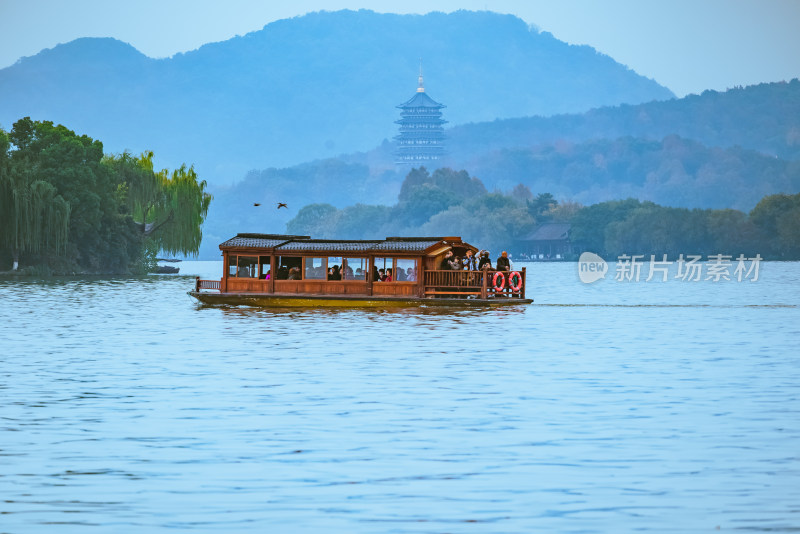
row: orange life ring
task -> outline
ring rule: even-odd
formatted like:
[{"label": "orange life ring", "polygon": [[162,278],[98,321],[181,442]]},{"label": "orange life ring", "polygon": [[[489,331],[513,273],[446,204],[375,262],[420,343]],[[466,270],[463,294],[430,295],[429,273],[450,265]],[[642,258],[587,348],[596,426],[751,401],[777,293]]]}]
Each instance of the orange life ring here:
[{"label": "orange life ring", "polygon": [[[522,277],[519,272],[513,271],[515,272],[511,272],[508,278],[509,287],[512,291],[516,293],[520,291],[522,287]],[[516,284],[512,281],[516,276],[517,282]]]},{"label": "orange life ring", "polygon": [[[492,281],[495,291],[502,291],[505,286],[505,278],[503,272],[499,271],[495,273]],[[499,279],[500,283],[498,286],[498,280]]]}]

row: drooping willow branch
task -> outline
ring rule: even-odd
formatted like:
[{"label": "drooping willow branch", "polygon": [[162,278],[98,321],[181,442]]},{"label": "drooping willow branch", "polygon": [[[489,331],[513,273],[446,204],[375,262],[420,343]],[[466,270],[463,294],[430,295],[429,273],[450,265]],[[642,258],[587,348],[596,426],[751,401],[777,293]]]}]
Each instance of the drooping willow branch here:
[{"label": "drooping willow branch", "polygon": [[68,202],[58,194],[56,188],[46,181],[35,179],[30,171],[5,169],[0,174],[0,208],[1,242],[17,253],[48,253],[63,254],[66,250],[69,234],[69,225],[71,208]]},{"label": "drooping willow branch", "polygon": [[165,169],[158,172],[153,171],[153,152],[145,152],[136,158],[126,153],[120,156],[108,158],[118,169],[124,182],[126,203],[135,221],[139,226],[143,238],[151,240],[158,248],[167,253],[195,254],[199,248],[202,237],[202,224],[206,217],[211,197],[205,190],[207,185],[205,181],[200,181],[193,168],[185,165],[171,172]]}]

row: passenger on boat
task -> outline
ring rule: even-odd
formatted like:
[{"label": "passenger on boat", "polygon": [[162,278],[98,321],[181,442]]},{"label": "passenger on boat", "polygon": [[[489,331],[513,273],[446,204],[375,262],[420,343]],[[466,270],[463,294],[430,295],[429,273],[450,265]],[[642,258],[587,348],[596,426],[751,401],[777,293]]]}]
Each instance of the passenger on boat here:
[{"label": "passenger on boat", "polygon": [[264,280],[270,280],[271,276],[271,270],[269,270],[264,276]]},{"label": "passenger on boat", "polygon": [[301,276],[300,269],[297,267],[293,267],[289,270],[288,279],[289,280],[301,280]]},{"label": "passenger on boat", "polygon": [[462,261],[463,265],[466,270],[474,271],[478,269],[477,264],[477,258],[474,257],[472,250],[467,250],[466,254]]},{"label": "passenger on boat", "polygon": [[453,256],[449,261],[451,271],[452,270],[462,270],[463,268],[462,262],[459,256]]},{"label": "passenger on boat", "polygon": [[383,269],[379,269],[378,272],[378,280],[381,281],[385,281],[386,277],[385,270]]},{"label": "passenger on boat", "polygon": [[409,267],[407,270],[407,276],[406,281],[410,281],[412,282],[417,281],[416,274],[416,272],[414,268]]},{"label": "passenger on boat", "polygon": [[511,267],[509,258],[506,251],[503,251],[496,261],[496,266],[498,271],[510,271]]},{"label": "passenger on boat", "polygon": [[373,282],[376,282],[381,281],[380,273],[375,265],[372,266],[371,278]]},{"label": "passenger on boat", "polygon": [[[496,267],[497,271],[502,271],[507,272],[511,270],[511,265],[506,251],[503,251],[496,261]],[[504,292],[511,292],[508,278],[508,274],[504,274],[505,279]]]},{"label": "passenger on boat", "polygon": [[331,268],[331,272],[328,277],[328,280],[333,280],[335,281],[342,280],[342,277],[339,265],[335,265]]},{"label": "passenger on boat", "polygon": [[406,281],[407,277],[405,271],[401,268],[397,268],[396,273],[395,280],[398,281]]},{"label": "passenger on boat", "polygon": [[383,279],[384,282],[392,282],[393,280],[392,273],[392,269],[390,268],[386,270],[386,274],[384,278]]},{"label": "passenger on boat", "polygon": [[289,270],[287,266],[284,265],[279,267],[276,276],[276,280],[287,280],[289,276]]},{"label": "passenger on boat", "polygon": [[489,252],[485,250],[481,252],[481,256],[480,260],[478,264],[478,270],[482,270],[485,268],[490,269],[492,268],[491,261],[489,256]]},{"label": "passenger on boat", "polygon": [[448,250],[441,262],[440,265],[440,270],[451,270],[451,266],[450,262],[453,256],[453,252],[452,250]]}]

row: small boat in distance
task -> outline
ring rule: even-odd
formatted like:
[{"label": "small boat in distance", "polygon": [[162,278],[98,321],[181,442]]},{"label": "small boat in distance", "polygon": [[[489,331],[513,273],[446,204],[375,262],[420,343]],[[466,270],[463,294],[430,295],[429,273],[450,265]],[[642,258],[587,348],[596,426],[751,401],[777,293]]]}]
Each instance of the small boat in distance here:
[{"label": "small boat in distance", "polygon": [[339,240],[313,239],[309,236],[241,233],[219,245],[223,258],[223,271],[221,280],[196,280],[194,289],[188,293],[204,304],[241,305],[276,307],[307,307],[330,306],[357,307],[430,306],[500,306],[530,304],[534,300],[526,298],[526,270],[503,272],[485,269],[481,271],[439,269],[447,251],[462,258],[469,249],[475,254],[478,249],[456,237],[389,237],[383,240]]}]

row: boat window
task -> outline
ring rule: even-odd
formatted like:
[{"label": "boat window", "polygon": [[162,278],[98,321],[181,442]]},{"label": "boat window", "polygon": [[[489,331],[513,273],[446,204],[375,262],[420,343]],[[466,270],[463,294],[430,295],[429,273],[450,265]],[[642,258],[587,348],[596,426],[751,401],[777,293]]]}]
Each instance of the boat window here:
[{"label": "boat window", "polygon": [[[392,273],[393,267],[393,258],[379,257],[375,257],[373,263],[373,265],[377,270],[381,280],[385,279],[390,274],[394,274]],[[379,281],[378,277],[373,281]],[[392,282],[394,279],[392,276]]]},{"label": "boat window", "polygon": [[242,278],[255,278],[257,273],[258,258],[255,256],[238,256],[237,267],[235,276]]},{"label": "boat window", "polygon": [[297,280],[301,279],[302,257],[281,256],[277,258],[277,264],[278,266],[276,274],[276,280],[289,280],[287,279]]},{"label": "boat window", "polygon": [[268,273],[272,275],[271,271],[270,258],[269,256],[259,256],[259,274],[258,279],[265,279]]},{"label": "boat window", "polygon": [[366,280],[367,267],[368,263],[366,258],[343,258],[343,280]]},{"label": "boat window", "polygon": [[304,279],[326,279],[326,258],[312,257],[307,257],[305,260],[305,268]]},{"label": "boat window", "polygon": [[409,282],[413,282],[417,281],[418,265],[418,261],[415,259],[396,259],[395,275],[394,280],[400,282],[406,281]]},{"label": "boat window", "polygon": [[238,256],[233,255],[228,257],[228,277],[235,277],[237,273],[237,262]]},{"label": "boat window", "polygon": [[343,264],[342,257],[327,257],[327,280],[342,280],[342,270]]}]

